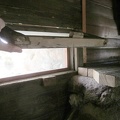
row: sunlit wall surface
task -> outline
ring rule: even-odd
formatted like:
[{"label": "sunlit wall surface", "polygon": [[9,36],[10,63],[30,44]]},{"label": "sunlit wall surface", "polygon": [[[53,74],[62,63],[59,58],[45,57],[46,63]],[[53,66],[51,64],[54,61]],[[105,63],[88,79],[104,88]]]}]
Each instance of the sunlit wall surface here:
[{"label": "sunlit wall surface", "polygon": [[23,52],[21,53],[11,53],[0,51],[0,78],[2,78],[14,76],[27,74],[32,73],[48,71],[53,70],[67,68],[67,48],[48,48],[46,49],[23,49]]}]

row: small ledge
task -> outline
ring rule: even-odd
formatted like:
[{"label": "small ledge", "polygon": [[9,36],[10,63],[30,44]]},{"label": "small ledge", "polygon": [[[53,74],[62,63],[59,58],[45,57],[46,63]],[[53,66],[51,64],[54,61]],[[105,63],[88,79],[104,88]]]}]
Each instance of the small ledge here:
[{"label": "small ledge", "polygon": [[116,87],[120,86],[120,73],[119,75],[120,71],[120,67],[116,66],[107,67],[105,66],[103,67],[97,67],[93,68],[87,67],[89,68],[83,67],[79,67],[78,70],[78,74],[84,76],[86,76],[94,78],[95,81],[97,81],[97,83],[104,85],[106,85],[112,87]]},{"label": "small ledge", "polygon": [[[54,85],[57,83],[55,82],[59,83],[56,81],[60,80],[57,78],[61,76],[63,77],[64,75],[65,79],[67,77],[72,77],[72,76],[77,74],[77,72],[72,70],[67,71],[61,72],[49,74],[47,75],[42,75],[34,77],[28,78],[17,80],[9,81],[9,79],[6,83],[6,80],[4,83],[4,81],[0,83],[0,86],[2,86],[6,85],[19,83],[26,82],[30,81],[39,80],[39,81],[42,86],[49,86]],[[63,82],[65,82],[64,79]]]}]

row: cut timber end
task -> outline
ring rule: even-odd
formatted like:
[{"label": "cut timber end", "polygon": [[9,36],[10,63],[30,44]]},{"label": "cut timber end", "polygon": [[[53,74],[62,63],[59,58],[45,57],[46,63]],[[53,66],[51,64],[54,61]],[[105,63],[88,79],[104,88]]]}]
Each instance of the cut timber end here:
[{"label": "cut timber end", "polygon": [[[93,77],[99,84],[106,85],[111,87],[116,87],[115,81],[116,82],[116,79],[115,76],[112,76],[112,75],[107,75],[107,74],[105,74],[104,72],[103,73],[95,70],[93,70]],[[104,71],[104,70],[103,71]]]},{"label": "cut timber end", "polygon": [[99,72],[98,72],[94,70],[93,71],[93,77],[99,84]]},{"label": "cut timber end", "polygon": [[88,76],[88,69],[87,68],[79,67],[78,70],[78,74],[84,76]]},{"label": "cut timber end", "polygon": [[112,87],[116,87],[120,86],[120,73],[119,75],[120,71],[120,67],[116,66],[108,67],[103,66],[105,67],[99,67],[91,68],[87,67],[89,68],[79,67],[78,70],[78,74],[86,77],[87,76],[93,78],[94,78],[95,81],[100,84]]},{"label": "cut timber end", "polygon": [[93,79],[93,69],[89,68],[91,69],[88,68],[88,77],[92,77]]},{"label": "cut timber end", "polygon": [[105,84],[112,87],[116,87],[116,83],[115,85],[116,81],[116,80],[115,76],[107,75],[106,74],[106,79],[104,81],[107,83]]}]

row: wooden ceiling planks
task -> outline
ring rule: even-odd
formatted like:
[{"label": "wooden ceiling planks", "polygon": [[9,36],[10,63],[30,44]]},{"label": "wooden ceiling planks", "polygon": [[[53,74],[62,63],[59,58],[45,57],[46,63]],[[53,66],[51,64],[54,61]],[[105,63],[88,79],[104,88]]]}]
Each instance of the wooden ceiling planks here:
[{"label": "wooden ceiling planks", "polygon": [[114,19],[112,7],[112,3],[111,0],[100,0],[102,1],[96,0],[87,0],[86,6],[87,11],[86,16],[87,21],[86,22],[86,33],[98,36],[104,38],[116,38],[118,37],[118,33],[116,24]]},{"label": "wooden ceiling planks", "polygon": [[81,10],[81,0],[46,0],[48,1],[42,0],[23,0],[15,0],[17,1],[11,0],[5,0],[7,1],[1,0],[0,3],[0,17],[4,19],[7,23],[14,23],[23,24],[38,25],[46,27],[57,28],[61,28],[75,30],[81,31]]}]

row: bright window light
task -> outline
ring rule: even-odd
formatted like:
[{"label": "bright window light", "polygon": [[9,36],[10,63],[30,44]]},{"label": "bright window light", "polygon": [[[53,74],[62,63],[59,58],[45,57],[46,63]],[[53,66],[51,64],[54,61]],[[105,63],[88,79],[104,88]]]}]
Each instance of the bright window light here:
[{"label": "bright window light", "polygon": [[1,38],[0,37],[1,42],[5,44],[7,44],[9,43],[5,40]]},{"label": "bright window light", "polygon": [[51,36],[58,37],[69,37],[69,33],[61,33],[47,32],[42,32],[28,31],[22,31],[16,30],[16,31],[25,35],[32,36],[49,36],[53,37]]},{"label": "bright window light", "polygon": [[33,73],[49,71],[54,70],[67,68],[68,67],[67,52],[67,48],[48,48],[46,49],[23,49],[23,52],[21,53],[11,53],[0,51],[0,78],[3,78],[15,76],[29,74]]}]

